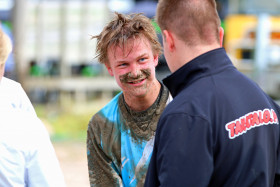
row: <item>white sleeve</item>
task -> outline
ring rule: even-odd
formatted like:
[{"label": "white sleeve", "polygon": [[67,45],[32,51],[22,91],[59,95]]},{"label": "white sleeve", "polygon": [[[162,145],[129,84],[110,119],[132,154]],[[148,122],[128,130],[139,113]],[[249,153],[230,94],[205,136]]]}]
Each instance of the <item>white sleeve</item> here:
[{"label": "white sleeve", "polygon": [[65,183],[63,175],[54,149],[46,129],[42,122],[37,118],[34,122],[33,130],[30,135],[31,138],[30,141],[31,144],[30,151],[26,157],[27,161],[26,168],[26,173],[25,178],[28,183],[28,187],[38,187],[36,186],[45,187],[64,187]]},{"label": "white sleeve", "polygon": [[25,112],[14,110],[5,111],[1,111],[0,126],[0,186],[8,186],[49,187],[65,187],[65,182],[56,154],[49,137],[47,130],[41,120],[27,112]]}]

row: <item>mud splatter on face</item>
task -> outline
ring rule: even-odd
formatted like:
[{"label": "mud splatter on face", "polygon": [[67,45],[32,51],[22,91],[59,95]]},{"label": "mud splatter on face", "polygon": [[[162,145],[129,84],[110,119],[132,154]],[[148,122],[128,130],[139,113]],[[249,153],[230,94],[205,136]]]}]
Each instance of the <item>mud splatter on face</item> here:
[{"label": "mud splatter on face", "polygon": [[132,75],[131,72],[124,74],[119,76],[120,82],[125,83],[132,82],[136,80],[139,80],[147,78],[147,79],[149,78],[151,74],[151,70],[149,69],[144,69],[140,70],[139,74],[138,74],[135,76]]}]

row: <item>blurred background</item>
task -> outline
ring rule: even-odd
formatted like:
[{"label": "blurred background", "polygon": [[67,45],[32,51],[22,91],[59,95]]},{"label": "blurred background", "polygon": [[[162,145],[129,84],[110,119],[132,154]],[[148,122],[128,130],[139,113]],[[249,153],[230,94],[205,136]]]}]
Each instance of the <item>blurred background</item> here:
[{"label": "blurred background", "polygon": [[[100,33],[103,27],[110,19],[115,11],[123,13],[143,13],[150,18],[156,29],[160,40],[162,40],[160,30],[154,20],[157,0],[0,0],[0,15],[1,27],[12,39],[14,46],[13,52],[10,56],[6,64],[5,76],[21,83],[34,106],[38,115],[48,129],[66,179],[67,186],[89,186],[87,169],[86,150],[86,132],[88,123],[92,115],[105,105],[120,90],[113,78],[109,76],[105,68],[99,64],[95,56],[95,41],[90,37]],[[225,32],[224,45],[228,54],[237,68],[260,85],[266,93],[278,102],[280,98],[280,0],[217,0],[217,8]],[[161,57],[157,72],[158,79],[161,80],[170,73],[163,55]]]}]

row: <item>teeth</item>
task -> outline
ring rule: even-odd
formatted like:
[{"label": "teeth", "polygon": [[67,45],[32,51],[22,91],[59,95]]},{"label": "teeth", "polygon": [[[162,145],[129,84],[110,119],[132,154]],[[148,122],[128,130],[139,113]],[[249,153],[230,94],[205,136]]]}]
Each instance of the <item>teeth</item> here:
[{"label": "teeth", "polygon": [[136,84],[141,82],[143,80],[138,80],[140,81],[134,81],[130,83]]}]

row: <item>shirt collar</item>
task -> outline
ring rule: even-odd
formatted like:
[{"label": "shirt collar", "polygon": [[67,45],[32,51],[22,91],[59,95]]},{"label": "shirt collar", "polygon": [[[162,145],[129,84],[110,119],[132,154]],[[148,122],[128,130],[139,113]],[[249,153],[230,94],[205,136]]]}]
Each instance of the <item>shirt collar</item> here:
[{"label": "shirt collar", "polygon": [[197,57],[190,61],[170,75],[164,79],[163,78],[163,82],[169,90],[172,96],[174,97],[184,88],[189,85],[193,81],[205,76],[216,73],[229,66],[233,66],[229,58],[228,57],[224,48],[219,48],[212,50],[205,53]]}]

